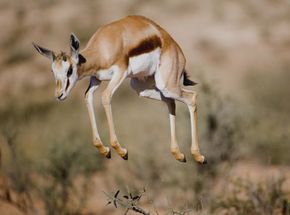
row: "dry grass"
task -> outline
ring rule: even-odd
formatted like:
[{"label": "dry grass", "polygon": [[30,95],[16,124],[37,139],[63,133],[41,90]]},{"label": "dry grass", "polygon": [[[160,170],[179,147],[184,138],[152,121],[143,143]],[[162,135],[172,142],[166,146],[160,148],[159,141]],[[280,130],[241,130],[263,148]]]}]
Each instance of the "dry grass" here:
[{"label": "dry grass", "polygon": [[[289,198],[278,181],[262,184],[257,179],[250,182],[242,180],[240,185],[236,183],[230,185],[241,191],[243,199],[232,189],[227,195],[223,195],[222,202],[214,201],[222,192],[219,187],[229,182],[228,175],[240,162],[252,163],[258,161],[261,169],[266,170],[272,168],[288,170],[289,158],[289,86],[288,82],[290,33],[288,26],[290,17],[289,1],[230,1],[226,0],[210,1],[157,1],[124,0],[92,1],[86,0],[82,2],[70,1],[27,0],[26,2],[3,0],[0,4],[0,27],[5,30],[1,31],[0,40],[1,54],[0,61],[0,125],[2,161],[1,175],[6,178],[13,196],[24,195],[34,189],[31,199],[36,202],[34,210],[39,214],[62,213],[65,208],[70,215],[75,211],[84,214],[120,214],[120,211],[105,206],[106,198],[101,192],[139,190],[146,186],[148,198],[141,202],[139,206],[154,214],[154,208],[161,214],[172,214],[192,209],[188,214],[240,214],[248,212],[253,214],[261,212],[287,214]],[[74,90],[72,96],[65,103],[57,103],[53,97],[53,79],[50,73],[49,63],[34,52],[31,45],[32,40],[57,51],[68,50],[69,32],[75,32],[81,40],[81,48],[100,25],[129,14],[130,13],[145,15],[155,20],[167,29],[182,47],[187,57],[187,70],[191,73],[191,78],[199,83],[195,89],[198,93],[200,142],[202,150],[209,160],[209,165],[200,167],[191,160],[189,150],[190,146],[189,119],[187,110],[182,104],[178,104],[177,118],[178,140],[182,150],[187,156],[188,163],[183,164],[176,162],[169,152],[169,127],[166,106],[161,103],[137,97],[126,82],[113,98],[113,111],[120,143],[129,149],[129,161],[125,162],[113,152],[111,160],[106,160],[98,154],[91,144],[90,126],[83,97],[87,81],[82,81]],[[104,144],[108,143],[108,130],[104,112],[97,92],[96,97],[97,122]],[[82,187],[86,173],[97,183],[89,189],[96,188],[90,193],[86,193],[86,187]],[[88,194],[88,206],[81,209],[77,206],[82,203],[82,194]],[[68,193],[81,198],[69,198],[68,202],[74,202],[74,208],[65,207]],[[42,185],[42,190],[36,191],[35,184],[31,184],[31,180]],[[9,135],[13,133],[13,149],[9,145]],[[236,171],[235,175],[242,176],[245,170]],[[42,183],[47,177],[49,183]],[[19,204],[28,205],[32,203],[23,203]],[[58,211],[51,211],[50,207]],[[264,172],[252,169],[256,172]],[[272,209],[267,208],[270,204]]]},{"label": "dry grass", "polygon": [[226,196],[223,195],[219,197],[214,206],[213,211],[224,214],[234,214],[238,215],[251,214],[255,215],[262,214],[268,215],[277,214],[285,215],[290,213],[290,208],[289,201],[287,198],[287,194],[283,191],[282,187],[285,179],[281,178],[273,178],[258,183],[254,183],[251,181],[238,179],[234,180],[230,187],[232,187],[233,190]]}]

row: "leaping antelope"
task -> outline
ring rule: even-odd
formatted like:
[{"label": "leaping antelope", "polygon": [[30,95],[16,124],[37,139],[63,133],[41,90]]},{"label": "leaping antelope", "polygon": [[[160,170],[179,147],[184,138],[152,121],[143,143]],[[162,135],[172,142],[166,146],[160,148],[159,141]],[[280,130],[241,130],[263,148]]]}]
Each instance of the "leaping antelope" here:
[{"label": "leaping antelope", "polygon": [[34,46],[39,53],[51,60],[51,66],[56,82],[55,96],[59,100],[64,100],[70,93],[77,81],[87,76],[90,76],[90,83],[85,95],[85,99],[89,115],[93,136],[93,144],[96,146],[100,153],[109,158],[111,157],[111,152],[109,147],[104,146],[99,135],[96,123],[93,101],[93,95],[95,91],[100,85],[102,81],[110,81],[107,87],[102,94],[102,101],[108,122],[110,134],[110,144],[124,160],[128,160],[128,151],[120,145],[116,135],[112,114],[111,105],[111,100],[113,95],[125,78],[131,78],[131,87],[136,91],[139,96],[153,99],[165,102],[168,106],[170,123],[171,141],[170,149],[175,158],[179,161],[186,162],[185,156],[180,150],[176,139],[175,122],[175,100],[180,101],[187,105],[190,114],[191,126],[191,135],[192,141],[191,152],[195,160],[200,163],[206,163],[205,157],[200,153],[197,135],[197,114],[196,101],[197,93],[187,89],[183,89],[182,86],[194,85],[193,81],[189,80],[188,76],[184,68],[186,60],[180,47],[166,31],[154,22],[142,16],[129,16],[99,28],[91,38],[85,48],[79,52],[79,39],[72,33],[70,37],[70,54],[62,53],[57,55],[52,51],[41,47],[33,43]]}]

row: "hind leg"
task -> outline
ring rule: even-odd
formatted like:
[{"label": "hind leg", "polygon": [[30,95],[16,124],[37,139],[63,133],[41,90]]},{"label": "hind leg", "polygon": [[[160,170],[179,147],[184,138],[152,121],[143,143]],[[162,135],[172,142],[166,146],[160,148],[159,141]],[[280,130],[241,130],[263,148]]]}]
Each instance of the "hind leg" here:
[{"label": "hind leg", "polygon": [[155,86],[154,78],[150,78],[145,81],[141,81],[137,79],[131,79],[131,87],[137,92],[139,96],[148,98],[165,102],[168,108],[169,114],[170,126],[171,142],[170,146],[171,152],[177,161],[186,162],[186,159],[184,154],[180,152],[180,150],[177,142],[176,133],[175,119],[176,115],[176,111],[175,103],[174,99],[164,97],[160,91],[159,92]]},{"label": "hind leg", "polygon": [[191,153],[197,162],[202,164],[207,163],[205,158],[200,152],[198,139],[197,128],[197,108],[196,101],[197,93],[193,91],[182,89],[182,91],[180,101],[184,102],[187,106],[190,113],[191,129],[191,137],[192,141],[191,148]]},{"label": "hind leg", "polygon": [[[196,98],[197,94],[193,91],[192,91],[181,89],[181,95],[179,96],[173,95],[175,94],[170,94],[170,91],[166,91],[168,96],[169,95],[173,97],[173,98],[186,104],[188,108],[190,114],[191,130],[191,141],[192,139],[191,148],[191,153],[196,161],[199,163],[203,164],[207,163],[206,159],[205,158],[200,152],[198,140],[197,129],[197,115]],[[175,116],[174,114],[174,118],[170,119],[175,121]]]},{"label": "hind leg", "polygon": [[169,55],[164,54],[161,61],[160,65],[155,74],[156,87],[165,97],[177,100],[182,102],[186,104],[190,113],[191,129],[191,137],[192,141],[191,146],[191,152],[195,160],[200,163],[205,163],[206,161],[204,156],[200,153],[197,134],[197,119],[196,98],[197,94],[193,91],[187,90],[181,88],[181,82],[183,74],[184,69],[185,61],[182,54],[176,50],[172,49]]},{"label": "hind leg", "polygon": [[168,106],[170,123],[171,139],[171,144],[170,149],[171,147],[171,152],[176,159],[177,160],[182,162],[186,162],[186,158],[184,154],[182,153],[181,152],[178,145],[176,137],[176,124],[175,120],[176,116],[176,107],[174,99],[172,99],[164,98],[164,100]]}]

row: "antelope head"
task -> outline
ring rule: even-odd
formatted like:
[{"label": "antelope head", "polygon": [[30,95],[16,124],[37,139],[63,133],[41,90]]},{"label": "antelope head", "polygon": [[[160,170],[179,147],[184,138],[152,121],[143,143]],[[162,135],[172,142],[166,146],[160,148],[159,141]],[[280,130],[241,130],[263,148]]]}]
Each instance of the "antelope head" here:
[{"label": "antelope head", "polygon": [[48,49],[41,47],[33,42],[33,45],[38,52],[42,55],[50,59],[51,63],[51,69],[54,75],[56,83],[55,96],[58,100],[62,100],[66,99],[69,95],[72,89],[75,85],[78,79],[78,74],[77,72],[78,68],[81,64],[86,62],[86,60],[79,52],[79,41],[77,37],[72,33],[70,37],[70,55],[63,52],[57,55],[52,51]]}]

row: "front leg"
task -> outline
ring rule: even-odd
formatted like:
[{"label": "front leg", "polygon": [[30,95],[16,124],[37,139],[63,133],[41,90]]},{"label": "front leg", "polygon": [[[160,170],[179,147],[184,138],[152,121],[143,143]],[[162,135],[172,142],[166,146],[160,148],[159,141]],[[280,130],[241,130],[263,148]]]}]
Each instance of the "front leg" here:
[{"label": "front leg", "polygon": [[118,140],[116,135],[115,130],[112,113],[111,104],[111,100],[114,93],[126,77],[126,72],[116,68],[115,70],[114,68],[114,73],[112,78],[107,87],[104,91],[102,97],[102,103],[104,107],[106,114],[109,126],[110,140],[111,145],[124,160],[128,160],[128,153],[127,149],[121,147]]},{"label": "front leg", "polygon": [[105,147],[102,142],[100,138],[96,123],[94,108],[93,99],[93,95],[95,91],[99,86],[101,82],[93,76],[90,79],[90,84],[85,94],[85,99],[89,115],[91,125],[93,136],[93,143],[97,148],[101,154],[106,156],[107,158],[111,158],[111,154],[110,149],[109,147]]}]

